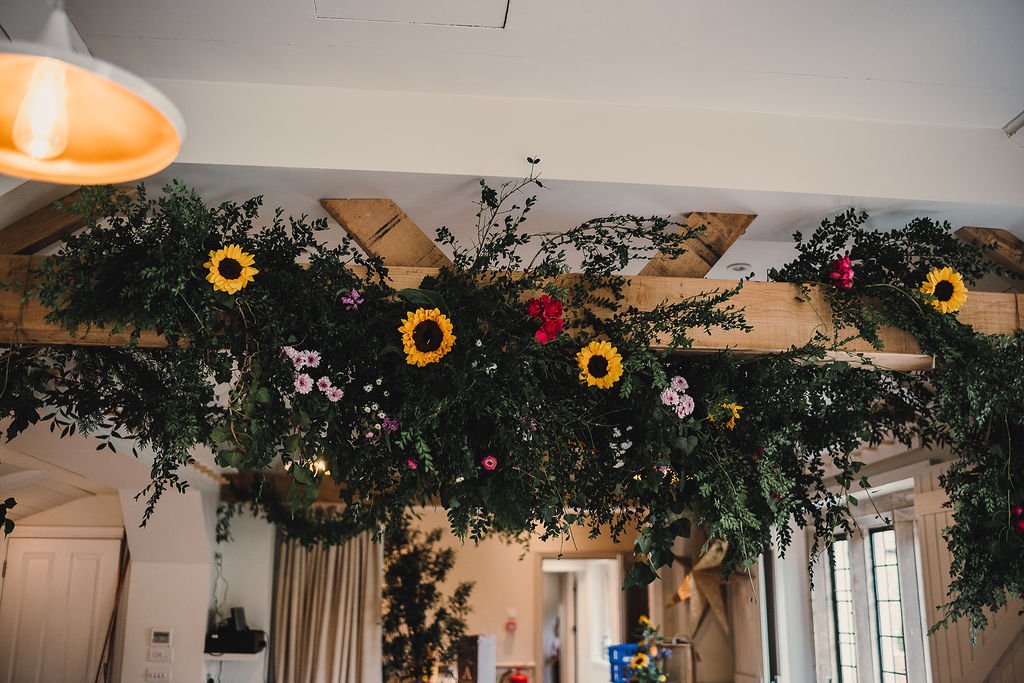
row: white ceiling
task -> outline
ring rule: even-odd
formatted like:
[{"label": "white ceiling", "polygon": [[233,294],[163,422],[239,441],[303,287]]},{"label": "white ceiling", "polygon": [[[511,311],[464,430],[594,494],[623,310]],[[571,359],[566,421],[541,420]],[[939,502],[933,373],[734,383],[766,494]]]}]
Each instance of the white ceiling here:
[{"label": "white ceiling", "polygon": [[[94,54],[152,78],[234,81],[672,106],[812,116],[992,127],[1001,127],[1024,108],[1024,4],[1019,0],[905,0],[896,4],[882,0],[795,0],[710,2],[694,0],[575,0],[511,0],[505,29],[317,19],[315,0],[69,0],[69,15]],[[335,0],[330,4],[399,16],[405,3],[398,0]],[[434,0],[433,7],[466,3]]]}]

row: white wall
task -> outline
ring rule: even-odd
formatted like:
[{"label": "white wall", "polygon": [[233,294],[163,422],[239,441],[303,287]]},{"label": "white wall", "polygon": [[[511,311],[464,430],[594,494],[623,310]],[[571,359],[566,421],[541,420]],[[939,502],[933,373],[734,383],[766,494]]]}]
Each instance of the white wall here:
[{"label": "white wall", "polygon": [[[147,527],[139,527],[145,500],[135,501],[136,489],[121,491],[121,501],[131,557],[130,572],[123,595],[124,609],[117,639],[115,661],[120,664],[120,680],[126,683],[142,683],[148,670],[170,671],[174,682],[204,681],[204,645],[211,588],[211,566],[212,532],[215,521],[209,513],[216,506],[213,497],[193,489],[181,494],[172,491],[165,493]],[[149,632],[154,628],[173,630],[173,661],[169,664],[155,664],[148,661]]]},{"label": "white wall", "polygon": [[81,498],[18,520],[18,527],[38,526],[91,527],[122,527],[124,523],[118,495],[109,495],[98,495]]},{"label": "white wall", "polygon": [[[231,523],[232,541],[217,545],[217,551],[222,555],[222,575],[227,584],[226,597],[224,583],[220,582],[216,588],[219,600],[224,601],[220,611],[226,616],[230,615],[230,607],[244,607],[248,628],[266,631],[269,637],[272,602],[275,544],[275,528],[264,520],[246,516],[234,518]],[[260,683],[267,679],[267,666],[269,662],[266,649],[259,659],[249,662],[207,662],[207,672],[216,676],[220,672],[219,683]]]}]

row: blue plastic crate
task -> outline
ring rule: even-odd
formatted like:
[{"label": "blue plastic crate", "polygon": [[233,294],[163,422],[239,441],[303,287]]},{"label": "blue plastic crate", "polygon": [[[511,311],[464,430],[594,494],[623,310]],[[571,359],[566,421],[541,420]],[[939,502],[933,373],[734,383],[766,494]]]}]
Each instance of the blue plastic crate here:
[{"label": "blue plastic crate", "polygon": [[610,664],[611,683],[624,683],[629,680],[629,664],[638,651],[638,644],[622,644],[620,645],[613,645],[608,647],[609,660]]}]

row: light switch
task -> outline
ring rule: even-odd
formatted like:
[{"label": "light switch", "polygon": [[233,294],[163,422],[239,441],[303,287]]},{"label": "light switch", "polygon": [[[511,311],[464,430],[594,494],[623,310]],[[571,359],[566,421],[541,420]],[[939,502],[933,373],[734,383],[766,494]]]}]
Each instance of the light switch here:
[{"label": "light switch", "polygon": [[169,663],[173,661],[173,650],[171,647],[163,646],[151,646],[148,650],[148,661],[152,663]]},{"label": "light switch", "polygon": [[172,672],[169,670],[159,670],[147,669],[146,676],[146,682],[163,683],[169,683],[172,679]]}]

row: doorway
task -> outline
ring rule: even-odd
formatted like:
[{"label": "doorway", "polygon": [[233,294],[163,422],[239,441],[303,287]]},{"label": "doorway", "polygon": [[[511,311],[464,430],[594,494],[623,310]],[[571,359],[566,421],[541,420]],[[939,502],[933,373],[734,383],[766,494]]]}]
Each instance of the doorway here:
[{"label": "doorway", "polygon": [[609,679],[608,646],[624,642],[622,574],[620,558],[616,556],[556,559],[548,558],[541,560],[542,592],[541,638],[543,657],[543,674],[538,678],[545,683],[583,683]]}]

